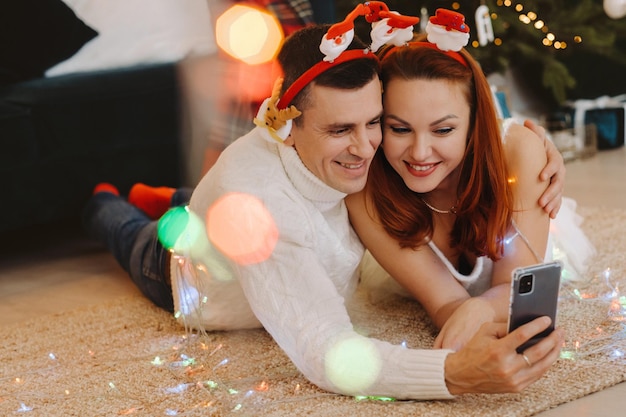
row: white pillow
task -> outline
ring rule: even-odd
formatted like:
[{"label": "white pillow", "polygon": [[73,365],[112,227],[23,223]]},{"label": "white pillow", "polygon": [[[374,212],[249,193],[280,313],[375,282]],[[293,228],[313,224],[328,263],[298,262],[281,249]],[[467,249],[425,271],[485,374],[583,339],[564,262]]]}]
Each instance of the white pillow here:
[{"label": "white pillow", "polygon": [[178,61],[188,55],[203,55],[216,52],[216,47],[207,0],[63,0],[84,22],[99,32],[98,36],[87,43],[72,57],[46,70],[46,76],[55,76],[68,73],[125,67],[140,64]]}]

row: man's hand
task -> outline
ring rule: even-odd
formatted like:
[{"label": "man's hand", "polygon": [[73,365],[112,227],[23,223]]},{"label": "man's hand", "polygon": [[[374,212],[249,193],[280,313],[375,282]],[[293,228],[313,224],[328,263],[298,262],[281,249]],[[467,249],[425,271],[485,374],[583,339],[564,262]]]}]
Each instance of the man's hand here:
[{"label": "man's hand", "polygon": [[517,393],[538,380],[558,358],[565,335],[561,329],[555,329],[549,336],[520,354],[516,352],[516,348],[536,334],[544,330],[550,325],[551,321],[549,317],[540,317],[506,335],[507,327],[505,323],[485,323],[464,348],[447,356],[445,363],[445,379],[449,392],[454,395],[469,393]]},{"label": "man's hand", "polygon": [[546,151],[548,162],[540,174],[540,180],[545,181],[550,180],[550,184],[539,200],[540,206],[548,213],[551,218],[555,218],[560,208],[565,184],[565,178],[566,170],[563,158],[561,154],[553,143],[548,139],[544,128],[529,120],[525,120],[524,125],[535,133],[539,138],[543,140]]}]

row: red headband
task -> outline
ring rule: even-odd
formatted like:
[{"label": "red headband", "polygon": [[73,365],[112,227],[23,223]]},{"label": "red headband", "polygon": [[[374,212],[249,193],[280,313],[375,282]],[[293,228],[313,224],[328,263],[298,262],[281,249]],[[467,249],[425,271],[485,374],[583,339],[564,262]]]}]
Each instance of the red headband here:
[{"label": "red headband", "polygon": [[327,61],[321,61],[313,66],[305,72],[287,89],[285,93],[280,99],[277,105],[278,109],[284,109],[288,107],[291,102],[299,92],[318,76],[331,68],[348,61],[365,58],[377,60],[379,59],[368,49],[351,49],[343,52],[335,59],[331,62]]}]

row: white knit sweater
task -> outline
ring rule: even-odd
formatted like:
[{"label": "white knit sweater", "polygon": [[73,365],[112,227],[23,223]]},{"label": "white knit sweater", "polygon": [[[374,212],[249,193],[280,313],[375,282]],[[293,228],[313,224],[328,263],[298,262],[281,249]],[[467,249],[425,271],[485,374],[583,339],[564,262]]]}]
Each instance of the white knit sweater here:
[{"label": "white knit sweater", "polygon": [[[358,279],[357,270],[364,249],[350,226],[344,200],[344,194],[327,186],[304,166],[294,148],[266,141],[256,128],[229,146],[194,191],[189,208],[203,220],[207,211],[218,198],[229,192],[247,193],[260,199],[273,216],[280,238],[268,260],[243,266],[227,260],[207,243],[201,252],[172,263],[172,278],[175,306],[186,326],[210,330],[264,327],[308,380],[324,389],[348,395],[366,395],[389,396],[401,399],[432,399],[451,398],[444,381],[444,362],[449,350],[414,350],[361,336],[354,331],[344,301],[352,296]],[[362,359],[354,364],[341,360],[344,347],[348,359],[360,355]]]}]

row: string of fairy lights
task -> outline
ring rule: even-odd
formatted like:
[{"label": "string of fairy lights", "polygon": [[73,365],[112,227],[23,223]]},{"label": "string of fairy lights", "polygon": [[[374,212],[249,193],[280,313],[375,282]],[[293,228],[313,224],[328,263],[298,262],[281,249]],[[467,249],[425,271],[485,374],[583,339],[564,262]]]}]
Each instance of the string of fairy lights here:
[{"label": "string of fairy lights", "polygon": [[[513,8],[519,14],[518,18],[522,24],[531,25],[538,31],[542,32],[543,36],[541,42],[545,47],[549,47],[558,50],[564,50],[569,46],[568,41],[558,37],[549,27],[545,20],[540,17],[539,13],[528,8],[521,2],[514,3],[512,0],[497,0],[495,4],[499,7]],[[573,35],[571,41],[579,45],[583,41],[582,36],[578,35]],[[488,16],[494,21],[500,18],[497,12],[491,11]],[[492,40],[494,45],[499,46],[504,42],[502,38],[496,37]],[[451,6],[453,10],[457,10],[461,7],[459,2],[453,2]],[[472,47],[477,48],[482,46],[477,39],[472,42]]]},{"label": "string of fairy lights", "polygon": [[[499,6],[510,7],[514,7],[514,10],[519,13],[519,20],[524,24],[528,25],[532,24],[535,29],[542,32],[545,36],[542,40],[542,44],[547,47],[552,47],[557,50],[562,49],[566,49],[568,45],[567,41],[558,38],[549,28],[549,27],[543,19],[540,19],[538,14],[531,10],[526,10],[525,6],[521,3],[516,3],[514,6],[512,0],[499,0],[495,3]],[[579,35],[575,35],[572,39],[574,43],[581,43],[583,38]],[[493,19],[497,19],[497,14],[493,13],[492,16]]]}]

